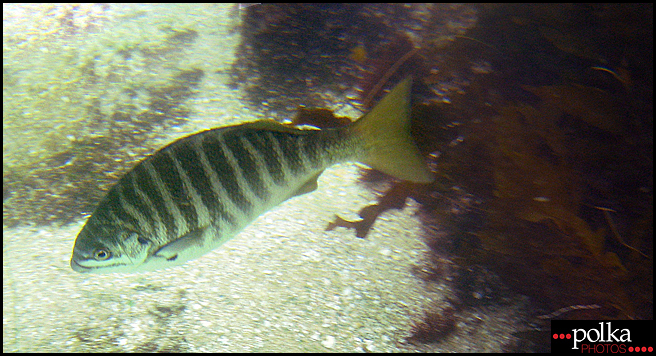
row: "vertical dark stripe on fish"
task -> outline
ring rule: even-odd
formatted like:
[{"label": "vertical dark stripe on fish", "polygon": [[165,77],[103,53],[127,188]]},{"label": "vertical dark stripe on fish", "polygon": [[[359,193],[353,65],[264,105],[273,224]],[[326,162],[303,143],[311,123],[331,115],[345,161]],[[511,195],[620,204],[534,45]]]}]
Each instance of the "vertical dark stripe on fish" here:
[{"label": "vertical dark stripe on fish", "polygon": [[154,185],[156,184],[151,178],[143,164],[143,162],[135,167],[133,171],[135,183],[139,190],[140,190],[144,193],[155,209],[165,227],[167,236],[174,237],[179,236],[174,216],[167,209],[163,198],[159,193],[157,189]]},{"label": "vertical dark stripe on fish", "polygon": [[171,194],[168,190],[152,163],[152,158],[159,156],[162,152],[157,152],[159,153],[142,162],[141,165],[149,176],[152,183],[151,187],[155,189],[161,198],[165,209],[173,218],[173,222],[175,225],[175,233],[179,236],[183,235],[190,231],[187,221],[184,217],[178,206],[176,204]]},{"label": "vertical dark stripe on fish", "polygon": [[105,223],[109,221],[113,224],[133,229],[137,228],[140,226],[138,221],[125,211],[121,204],[118,190],[120,189],[120,184],[111,189],[105,198],[105,202],[97,213],[99,214],[99,218],[94,219]]},{"label": "vertical dark stripe on fish", "polygon": [[229,163],[219,141],[222,139],[220,135],[206,135],[202,143],[203,150],[209,162],[219,179],[219,184],[223,186],[229,197],[239,209],[248,214],[252,211],[253,205],[244,195],[240,189],[234,169]]},{"label": "vertical dark stripe on fish", "polygon": [[134,192],[135,196],[145,209],[144,211],[148,218],[153,224],[153,230],[157,237],[168,237],[166,227],[153,204],[148,197],[138,186],[136,180],[136,175],[131,171],[125,176],[127,177],[125,181],[126,187],[129,185],[132,192]]},{"label": "vertical dark stripe on fish", "polygon": [[282,163],[278,160],[277,156],[272,148],[272,144],[269,139],[269,136],[264,133],[266,132],[254,131],[248,131],[244,133],[244,137],[250,142],[257,151],[261,153],[261,156],[265,162],[266,168],[273,181],[276,185],[281,186],[284,184],[284,176]]},{"label": "vertical dark stripe on fish", "polygon": [[[261,200],[268,198],[269,194],[261,177],[259,171],[257,164],[251,154],[244,145],[240,141],[240,135],[226,134],[223,137],[227,149],[231,151],[237,162],[242,175],[246,180],[253,193]],[[254,154],[262,154],[259,152],[254,152]]]},{"label": "vertical dark stripe on fish", "polygon": [[122,182],[118,184],[117,183],[116,187],[120,204],[123,209],[132,218],[135,227],[134,231],[146,231],[150,233],[154,230],[152,223],[149,219],[145,217],[143,213],[143,209],[140,210],[140,207],[136,206],[127,198],[125,194],[126,190],[132,191],[132,187],[124,182]]},{"label": "vertical dark stripe on fish", "polygon": [[201,159],[196,147],[192,141],[182,143],[172,151],[174,155],[180,164],[181,168],[184,169],[191,182],[191,184],[196,190],[200,194],[201,200],[213,217],[222,219],[233,225],[236,225],[236,220],[227,210],[222,202],[220,201],[221,197],[216,196],[213,191],[210,180],[210,176],[201,163]]},{"label": "vertical dark stripe on fish", "polygon": [[317,169],[321,167],[321,157],[318,145],[317,144],[318,140],[314,139],[316,137],[309,135],[306,135],[299,137],[301,145],[302,146],[304,155],[307,157],[313,168]]},{"label": "vertical dark stripe on fish", "polygon": [[121,191],[123,198],[137,210],[141,213],[151,226],[153,231],[156,230],[156,226],[154,225],[156,221],[152,215],[151,210],[146,202],[143,201],[137,193],[132,183],[132,179],[134,178],[132,173],[128,173],[121,181],[116,187],[121,187]]},{"label": "vertical dark stripe on fish", "polygon": [[190,193],[185,190],[183,179],[178,172],[172,158],[162,151],[151,158],[151,165],[156,171],[172,198],[173,202],[178,208],[183,218],[186,220],[188,229],[194,229],[199,227],[199,219],[197,210],[192,203]]},{"label": "vertical dark stripe on fish", "polygon": [[[194,186],[187,172],[181,165],[179,160],[175,156],[173,149],[168,149],[162,152],[167,155],[173,164],[175,170],[182,180],[182,184],[186,197],[189,201],[188,204],[192,205],[198,218],[198,222],[197,227],[204,227],[210,224],[213,215],[208,211],[208,207],[203,202],[200,194]],[[194,147],[190,145],[190,150]]]},{"label": "vertical dark stripe on fish", "polygon": [[304,168],[303,163],[299,155],[300,153],[297,146],[296,142],[297,136],[284,132],[271,132],[274,138],[276,139],[280,146],[282,151],[283,159],[285,159],[288,164],[287,165],[294,175],[298,175],[304,172]]}]

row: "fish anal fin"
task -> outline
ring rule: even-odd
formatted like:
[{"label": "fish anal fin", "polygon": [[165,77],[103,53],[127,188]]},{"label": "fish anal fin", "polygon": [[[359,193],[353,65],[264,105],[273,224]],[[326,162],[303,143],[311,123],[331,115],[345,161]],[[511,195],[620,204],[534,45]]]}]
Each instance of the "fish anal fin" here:
[{"label": "fish anal fin", "polygon": [[320,172],[310,178],[291,195],[290,198],[292,197],[299,196],[304,194],[309,193],[317,189],[318,185],[317,180],[319,176],[320,176],[322,172]]}]

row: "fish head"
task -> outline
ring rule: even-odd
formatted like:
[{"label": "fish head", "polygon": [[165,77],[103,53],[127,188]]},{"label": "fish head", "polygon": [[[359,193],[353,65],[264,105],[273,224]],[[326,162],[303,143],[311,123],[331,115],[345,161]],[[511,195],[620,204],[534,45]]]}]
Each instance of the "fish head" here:
[{"label": "fish head", "polygon": [[87,224],[77,236],[70,263],[72,269],[77,272],[90,273],[134,272],[139,270],[148,259],[153,243],[144,232],[134,231],[118,225],[109,224],[101,225],[93,225]]}]

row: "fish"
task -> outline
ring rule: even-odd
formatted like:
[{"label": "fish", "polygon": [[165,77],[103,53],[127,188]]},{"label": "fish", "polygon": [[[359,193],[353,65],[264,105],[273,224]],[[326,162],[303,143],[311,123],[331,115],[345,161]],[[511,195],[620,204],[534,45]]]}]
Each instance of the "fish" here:
[{"label": "fish", "polygon": [[410,134],[410,110],[412,78],[408,77],[393,88],[373,109],[354,122],[339,128],[314,129],[281,124],[274,120],[263,120],[206,130],[177,140],[147,157],[125,174],[109,189],[76,237],[70,263],[74,271],[84,273],[141,272],[180,265],[197,258],[227,242],[259,216],[288,199],[314,191],[317,187],[317,179],[326,168],[338,163],[352,161],[359,162],[399,179],[419,183],[430,183],[435,179]]}]

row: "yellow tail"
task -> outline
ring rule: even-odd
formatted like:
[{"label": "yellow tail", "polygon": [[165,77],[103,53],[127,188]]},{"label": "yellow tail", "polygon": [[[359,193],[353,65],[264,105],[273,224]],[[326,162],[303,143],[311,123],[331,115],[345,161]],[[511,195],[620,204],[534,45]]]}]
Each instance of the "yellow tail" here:
[{"label": "yellow tail", "polygon": [[418,183],[431,183],[434,179],[410,134],[410,92],[412,84],[412,77],[407,77],[389,93],[368,113],[352,124],[351,129],[353,133],[364,142],[364,154],[356,159],[373,168],[400,179]]}]

